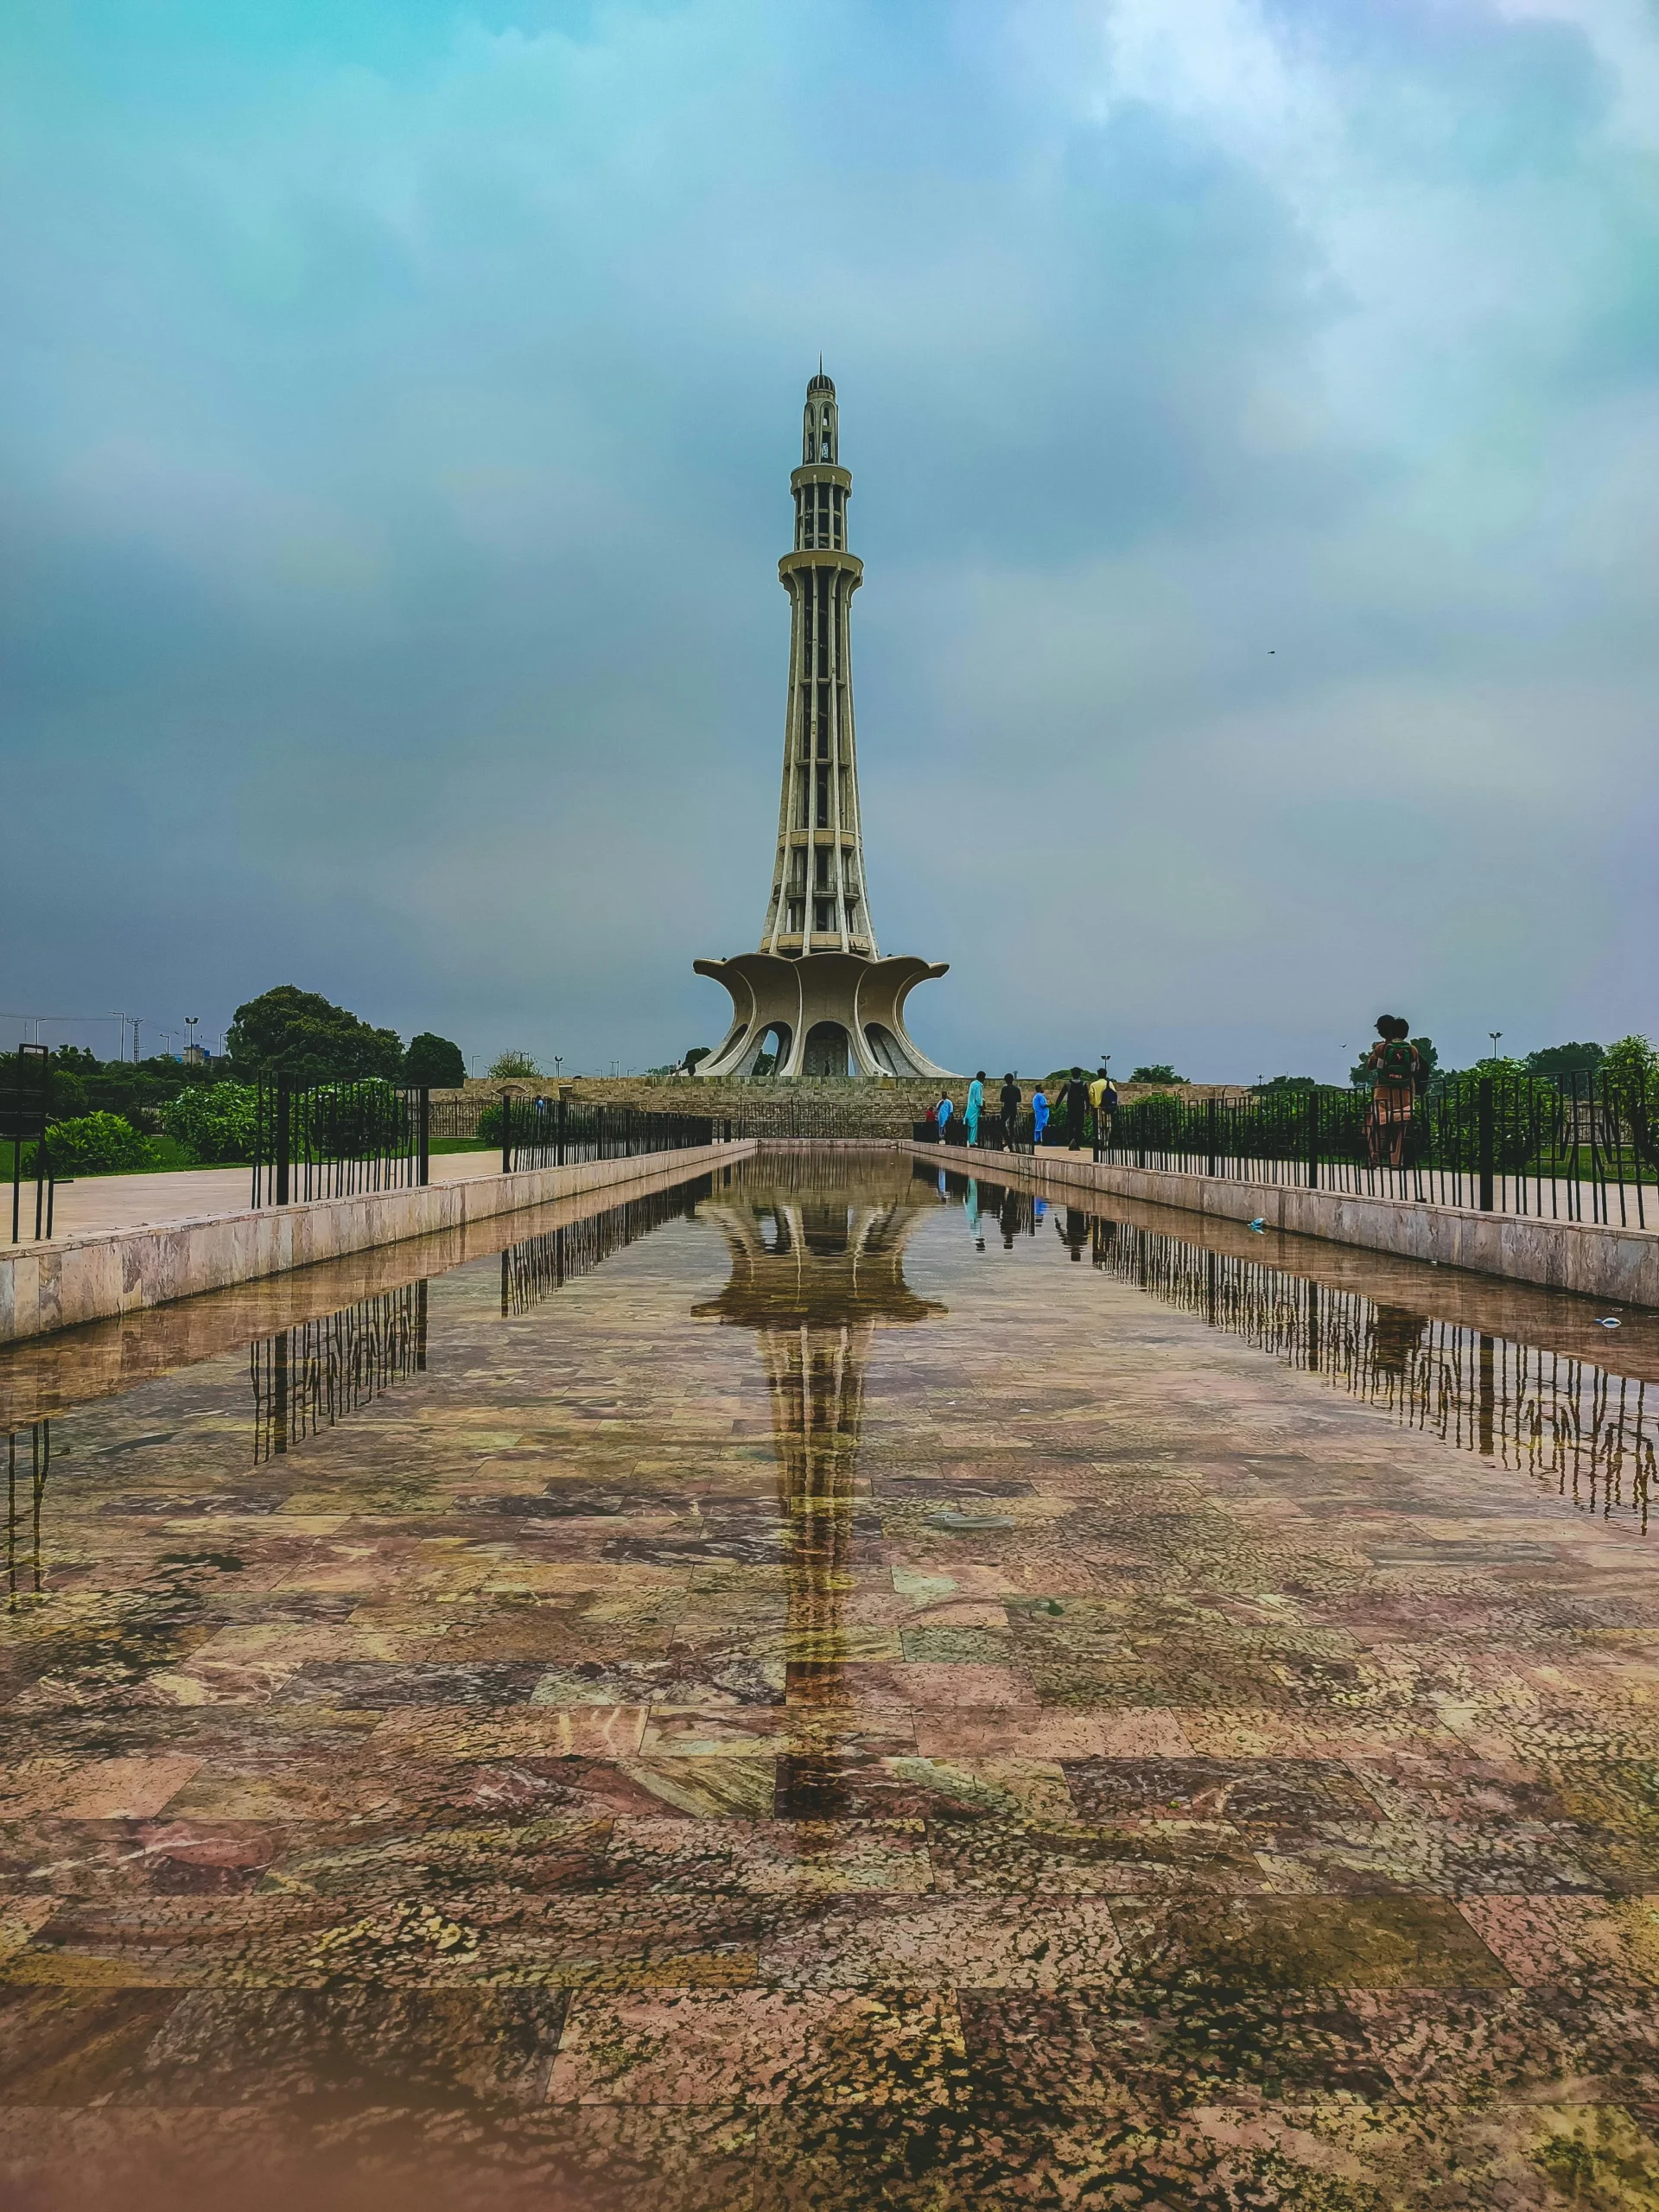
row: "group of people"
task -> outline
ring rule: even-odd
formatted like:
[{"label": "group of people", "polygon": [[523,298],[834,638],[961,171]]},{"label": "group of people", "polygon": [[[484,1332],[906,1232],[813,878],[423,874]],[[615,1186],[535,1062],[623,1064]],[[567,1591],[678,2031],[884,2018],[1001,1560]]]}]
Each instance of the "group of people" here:
[{"label": "group of people", "polygon": [[[1054,1110],[1040,1083],[1033,1090],[1031,1100],[1033,1148],[1064,1137],[1070,1148],[1077,1150],[1087,1138],[1099,1143],[1109,1134],[1110,1120],[1118,1105],[1118,1094],[1103,1071],[1092,1080],[1086,1079],[1080,1066],[1073,1066],[1059,1090],[1059,1116],[1053,1139],[1048,1135]],[[980,1147],[982,1122],[985,1116],[986,1071],[981,1069],[969,1084],[961,1120],[963,1135],[959,1139],[951,1132],[957,1109],[947,1091],[930,1110],[925,1119],[940,1141]],[[1002,1149],[1014,1147],[1025,1097],[1011,1071],[1005,1073],[998,1096],[1000,1116],[995,1125],[996,1141]]]}]

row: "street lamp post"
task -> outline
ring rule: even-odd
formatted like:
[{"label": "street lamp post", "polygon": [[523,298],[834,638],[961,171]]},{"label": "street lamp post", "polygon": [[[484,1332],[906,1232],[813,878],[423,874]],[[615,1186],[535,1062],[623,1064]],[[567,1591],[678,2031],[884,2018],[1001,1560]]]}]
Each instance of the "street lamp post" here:
[{"label": "street lamp post", "polygon": [[1497,1056],[1497,1046],[1503,1034],[1501,1031],[1488,1032],[1492,1046],[1492,1057],[1496,1059]]}]

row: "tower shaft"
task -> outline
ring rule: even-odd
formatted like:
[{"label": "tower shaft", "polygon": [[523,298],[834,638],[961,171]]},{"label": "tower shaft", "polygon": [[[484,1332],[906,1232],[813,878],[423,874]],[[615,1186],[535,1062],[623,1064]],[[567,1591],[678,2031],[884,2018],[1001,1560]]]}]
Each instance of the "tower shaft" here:
[{"label": "tower shaft", "polygon": [[791,601],[790,666],[777,852],[760,950],[789,956],[835,951],[879,958],[865,885],[851,674],[850,604],[862,578],[862,563],[846,549],[852,477],[838,462],[838,414],[832,382],[820,372],[809,385],[803,421],[803,461],[790,478],[795,511],[794,548],[779,562],[779,576]]},{"label": "tower shaft", "polygon": [[904,1002],[917,982],[944,975],[945,966],[912,956],[880,957],[866,893],[851,677],[850,601],[862,578],[862,565],[846,545],[851,476],[839,463],[836,387],[821,368],[807,386],[800,465],[791,473],[795,543],[778,568],[791,605],[790,664],[781,796],[771,893],[759,950],[721,961],[696,960],[696,971],[721,982],[733,1001],[725,1040],[697,1068],[702,1078],[772,1075],[779,1077],[944,1076],[908,1036]]}]

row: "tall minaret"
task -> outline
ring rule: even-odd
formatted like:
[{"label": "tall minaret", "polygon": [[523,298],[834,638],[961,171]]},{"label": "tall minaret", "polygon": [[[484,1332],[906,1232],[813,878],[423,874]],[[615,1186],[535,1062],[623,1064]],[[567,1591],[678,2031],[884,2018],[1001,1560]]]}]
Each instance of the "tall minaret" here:
[{"label": "tall minaret", "polygon": [[790,671],[777,855],[760,950],[786,955],[835,950],[879,958],[866,891],[860,815],[850,658],[850,600],[862,580],[862,563],[847,550],[847,512],[853,480],[838,461],[838,413],[834,385],[821,365],[806,387],[801,463],[790,478],[795,508],[794,549],[779,562],[779,576],[791,601]]},{"label": "tall minaret", "polygon": [[731,1020],[722,1043],[697,1065],[699,1077],[940,1077],[946,1072],[920,1051],[905,1027],[905,1002],[916,982],[944,975],[946,966],[913,956],[880,957],[869,913],[865,880],[850,668],[849,602],[862,580],[862,563],[846,549],[851,474],[839,464],[836,394],[821,365],[806,389],[801,462],[791,477],[795,511],[794,548],[779,563],[791,605],[790,665],[781,800],[770,899],[759,950],[723,960],[695,960],[696,972],[720,982],[732,997]]}]

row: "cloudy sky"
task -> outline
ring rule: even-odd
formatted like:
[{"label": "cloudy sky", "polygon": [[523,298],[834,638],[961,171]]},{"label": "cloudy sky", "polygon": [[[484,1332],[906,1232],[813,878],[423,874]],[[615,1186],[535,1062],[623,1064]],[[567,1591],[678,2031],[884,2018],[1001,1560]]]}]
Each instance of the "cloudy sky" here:
[{"label": "cloudy sky", "polygon": [[645,1066],[720,1035],[725,997],[689,966],[758,939],[774,836],[788,623],[774,563],[787,544],[802,388],[821,351],[837,383],[865,585],[855,607],[855,675],[872,907],[883,946],[953,963],[911,1004],[918,1039],[952,1065],[1171,1058],[1195,1078],[1341,1072],[1384,1005],[1437,1037],[1446,1057],[1659,1027],[1654,813],[1659,790],[1659,11],[1647,0],[14,0],[0,29],[3,254],[0,999],[6,1014],[140,1013],[147,1039],[285,981],[486,1056],[514,1043],[578,1067]]}]

